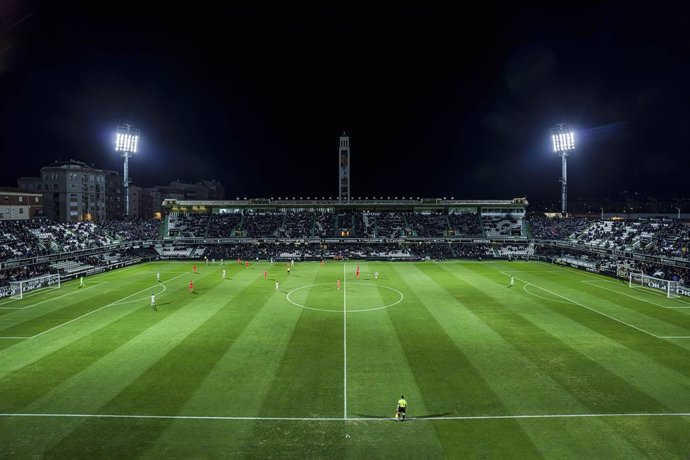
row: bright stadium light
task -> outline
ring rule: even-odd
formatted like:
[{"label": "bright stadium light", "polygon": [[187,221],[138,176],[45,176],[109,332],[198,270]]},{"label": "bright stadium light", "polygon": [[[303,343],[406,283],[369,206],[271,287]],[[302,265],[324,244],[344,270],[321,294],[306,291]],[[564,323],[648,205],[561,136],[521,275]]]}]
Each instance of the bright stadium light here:
[{"label": "bright stadium light", "polygon": [[554,152],[561,156],[562,162],[561,191],[561,212],[564,217],[567,215],[567,158],[570,151],[575,149],[575,135],[573,130],[564,123],[559,123],[552,128],[551,133],[553,148]]},{"label": "bright stadium light", "polygon": [[115,150],[120,153],[124,159],[123,180],[125,203],[125,218],[128,218],[130,209],[129,202],[129,195],[128,191],[129,187],[128,162],[130,157],[137,152],[138,148],[139,130],[134,128],[129,124],[124,124],[117,127]]}]

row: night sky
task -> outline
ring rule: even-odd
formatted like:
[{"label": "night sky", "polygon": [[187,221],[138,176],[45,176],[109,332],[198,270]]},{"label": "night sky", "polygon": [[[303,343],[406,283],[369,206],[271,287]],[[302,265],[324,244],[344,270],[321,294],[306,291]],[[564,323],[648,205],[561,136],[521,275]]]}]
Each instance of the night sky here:
[{"label": "night sky", "polygon": [[137,185],[165,184],[173,180],[218,179],[225,185],[228,197],[337,196],[338,137],[344,130],[351,136],[352,196],[425,196],[434,197],[559,199],[560,158],[551,152],[549,129],[558,121],[567,120],[576,128],[578,147],[568,161],[570,197],[614,197],[624,189],[658,197],[689,196],[690,167],[690,6],[656,4],[635,10],[627,2],[589,7],[574,3],[536,7],[506,6],[482,2],[482,9],[353,9],[345,3],[330,9],[282,8],[224,9],[201,2],[185,2],[185,7],[153,2],[51,2],[0,0],[0,185],[13,186],[19,176],[38,175],[39,168],[57,159],[77,159],[102,168],[122,170],[122,161],[113,150],[115,126],[128,120],[142,130],[141,151],[130,163],[130,173]]}]

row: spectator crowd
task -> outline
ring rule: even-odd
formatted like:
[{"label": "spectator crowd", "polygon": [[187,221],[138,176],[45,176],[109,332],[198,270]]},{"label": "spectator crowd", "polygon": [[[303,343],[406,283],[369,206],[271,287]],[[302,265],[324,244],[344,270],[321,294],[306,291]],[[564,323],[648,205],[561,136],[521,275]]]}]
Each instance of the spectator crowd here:
[{"label": "spectator crowd", "polygon": [[[661,273],[669,279],[690,280],[689,272],[676,264],[633,261],[632,254],[687,260],[690,254],[690,226],[679,221],[666,219],[598,220],[577,217],[555,218],[534,215],[525,220],[512,216],[481,216],[475,212],[457,213],[397,211],[303,210],[292,211],[263,211],[220,214],[172,214],[162,223],[156,220],[59,223],[46,220],[0,221],[0,263],[91,249],[102,250],[99,254],[73,257],[72,264],[52,265],[39,260],[22,268],[9,264],[0,271],[0,285],[57,270],[61,272],[110,265],[126,255],[108,250],[113,244],[131,241],[153,241],[160,246],[178,238],[218,239],[211,244],[207,241],[196,243],[189,250],[167,253],[174,256],[191,257],[201,253],[193,249],[202,247],[205,257],[218,260],[302,260],[367,258],[394,260],[440,260],[456,258],[507,258],[540,257],[616,273],[634,271]],[[246,238],[252,241],[219,241],[223,238]],[[554,243],[568,241],[568,251]]]}]

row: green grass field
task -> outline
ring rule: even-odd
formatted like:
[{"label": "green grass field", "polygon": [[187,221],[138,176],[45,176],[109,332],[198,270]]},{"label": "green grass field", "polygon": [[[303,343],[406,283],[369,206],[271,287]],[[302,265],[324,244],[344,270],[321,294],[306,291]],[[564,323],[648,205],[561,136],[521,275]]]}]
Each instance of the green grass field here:
[{"label": "green grass field", "polygon": [[[298,263],[288,276],[284,264],[202,265],[194,275],[191,262],[150,263],[87,278],[83,289],[74,280],[55,290],[41,291],[18,301],[0,300],[0,457],[93,458],[220,458],[229,457],[434,458],[499,457],[522,458],[688,458],[690,454],[690,299],[673,299],[584,272],[535,262],[360,263],[361,277],[355,279],[356,262]],[[400,394],[409,401],[409,418],[403,423],[392,420]],[[158,311],[150,309],[150,294],[157,293]],[[195,292],[188,292],[189,279],[194,279]],[[515,276],[515,287],[509,287],[509,275]],[[224,267],[229,279],[220,279]]]}]

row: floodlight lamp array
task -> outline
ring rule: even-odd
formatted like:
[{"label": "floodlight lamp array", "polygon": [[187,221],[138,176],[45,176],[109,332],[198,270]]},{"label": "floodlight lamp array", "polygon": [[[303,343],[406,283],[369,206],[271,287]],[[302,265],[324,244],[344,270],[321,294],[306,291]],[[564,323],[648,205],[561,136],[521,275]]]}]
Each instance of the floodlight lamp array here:
[{"label": "floodlight lamp array", "polygon": [[135,134],[118,132],[116,140],[116,151],[136,153],[137,149],[138,141],[138,134]]},{"label": "floodlight lamp array", "polygon": [[575,149],[574,131],[570,131],[568,132],[560,132],[552,134],[552,139],[554,152],[563,152]]}]

